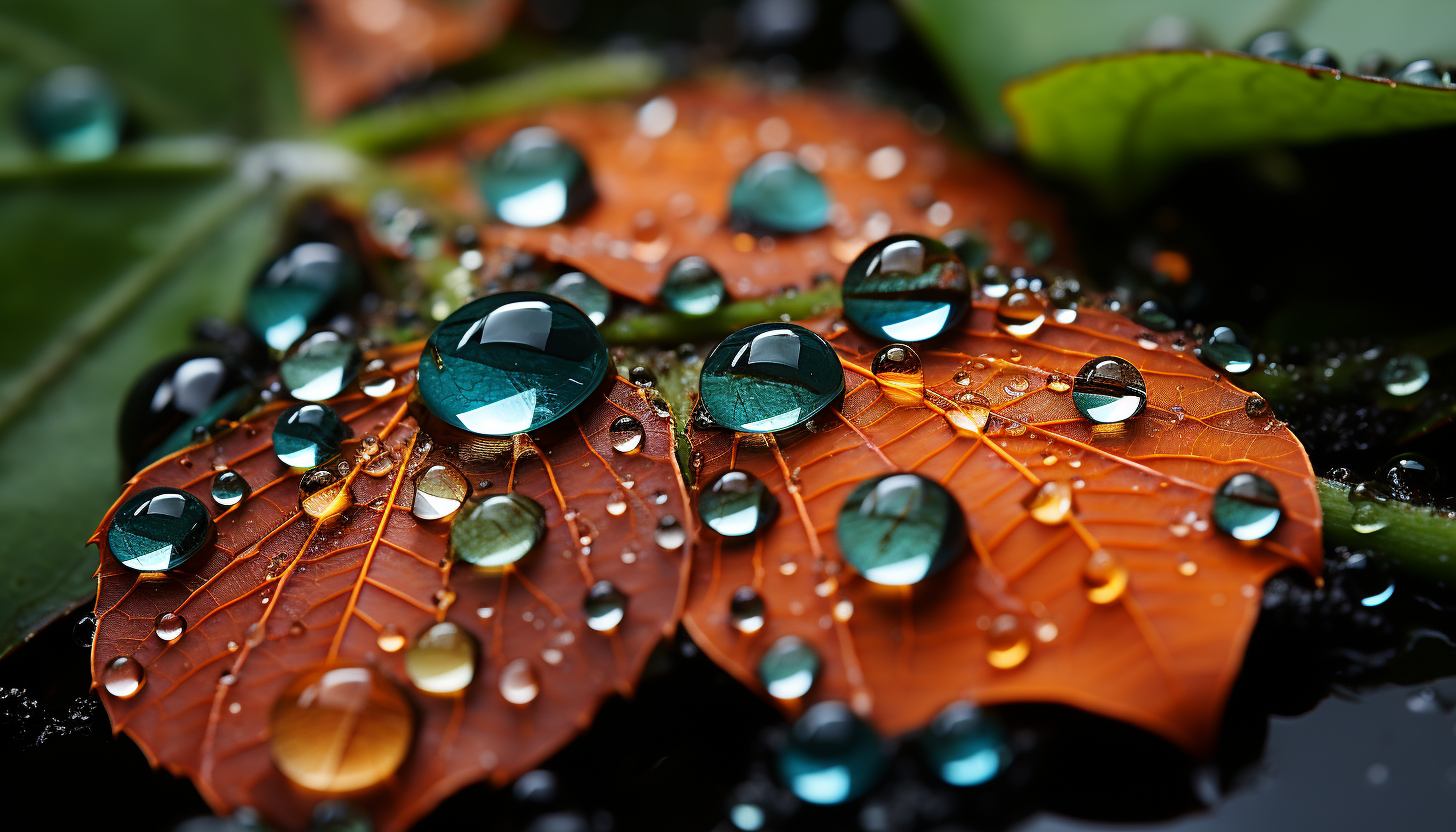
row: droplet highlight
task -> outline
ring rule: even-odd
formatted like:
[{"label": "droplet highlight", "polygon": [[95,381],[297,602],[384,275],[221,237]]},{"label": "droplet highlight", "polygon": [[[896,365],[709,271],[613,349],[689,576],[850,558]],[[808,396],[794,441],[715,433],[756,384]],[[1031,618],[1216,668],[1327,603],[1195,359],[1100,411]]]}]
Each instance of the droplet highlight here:
[{"label": "droplet highlight", "polygon": [[474,637],[451,621],[442,621],[431,626],[422,633],[404,655],[405,672],[413,685],[424,692],[440,695],[450,695],[464,690],[474,678],[477,647]]},{"label": "droplet highlight", "polygon": [[451,529],[451,548],[456,558],[486,569],[502,569],[518,561],[534,548],[545,536],[545,511],[536,501],[522,494],[513,492],[487,497],[478,504],[458,514]]},{"label": "droplet highlight", "polygon": [[159,572],[179,568],[201,550],[211,536],[213,525],[211,518],[201,501],[191,493],[170,487],[159,487],[146,490],[126,501],[113,515],[107,533],[107,544],[111,553],[123,565],[140,572]]}]

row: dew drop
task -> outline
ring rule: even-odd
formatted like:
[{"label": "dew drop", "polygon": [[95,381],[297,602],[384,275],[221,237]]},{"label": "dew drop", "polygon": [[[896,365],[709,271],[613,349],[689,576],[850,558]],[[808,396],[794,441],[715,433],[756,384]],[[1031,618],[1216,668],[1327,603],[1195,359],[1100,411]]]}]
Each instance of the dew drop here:
[{"label": "dew drop", "polygon": [[915,473],[877,476],[863,481],[851,491],[839,513],[836,534],[844,559],[869,581],[883,585],[908,585],[917,583],[944,567],[960,555],[966,544],[966,525],[960,506],[952,495],[936,482]]},{"label": "dew drop", "polygon": [[964,265],[951,249],[939,241],[914,235],[902,234],[885,238],[865,249],[848,268],[842,288],[844,314],[847,319],[866,334],[889,341],[916,342],[932,338],[956,325],[964,315],[970,304],[971,281]]},{"label": "dew drop", "polygon": [[756,633],[764,626],[766,613],[763,598],[751,587],[743,586],[734,591],[730,604],[730,620],[735,629],[746,634]]},{"label": "dew drop", "polygon": [[330,468],[320,467],[311,470],[304,474],[298,485],[301,506],[306,514],[317,519],[334,516],[353,505],[352,494],[348,486],[348,479]]},{"label": "dew drop", "polygon": [[1273,531],[1282,514],[1280,497],[1276,488],[1267,480],[1255,474],[1239,473],[1226,480],[1215,492],[1212,515],[1214,524],[1221,530],[1238,540],[1249,541],[1262,539]]},{"label": "dew drop", "polygon": [[388,623],[381,628],[377,635],[376,643],[380,649],[387,653],[396,653],[406,645],[406,639],[402,631],[396,624]]},{"label": "dew drop", "polygon": [[388,364],[383,359],[374,359],[365,364],[358,377],[358,384],[362,392],[372,398],[381,398],[393,392],[397,384],[397,380],[391,371]]},{"label": "dew drop", "polygon": [[1025,630],[1017,616],[1010,614],[1000,614],[992,620],[988,629],[988,644],[987,661],[994,667],[1000,669],[1010,669],[1022,664],[1029,655],[1031,645]]},{"label": "dew drop", "polygon": [[606,512],[612,516],[620,516],[626,513],[627,508],[626,497],[624,493],[620,491],[614,491],[605,505]]},{"label": "dew drop", "polygon": [[1130,362],[1116,356],[1103,356],[1087,362],[1078,373],[1072,384],[1072,400],[1078,411],[1085,417],[1099,424],[1120,423],[1139,414],[1147,404],[1147,390],[1142,375]]},{"label": "dew drop", "polygon": [[228,469],[216,473],[212,480],[210,493],[212,498],[218,505],[231,506],[238,504],[248,496],[250,489],[245,479],[235,471]]},{"label": "dew drop", "polygon": [[628,597],[614,586],[610,581],[603,580],[597,582],[589,589],[584,602],[584,609],[589,627],[595,631],[606,632],[614,630],[624,619],[628,602]]},{"label": "dew drop", "polygon": [[879,350],[872,362],[871,370],[887,399],[896,404],[919,404],[924,398],[924,371],[920,357],[910,346],[903,344],[890,344]]},{"label": "dew drop", "polygon": [[376,786],[394,774],[410,749],[413,737],[411,707],[398,688],[374,670],[363,667],[337,667],[309,672],[295,679],[278,698],[270,717],[269,746],[273,761],[290,781],[317,792],[336,793],[354,792]]},{"label": "dew drop", "polygon": [[1047,525],[1055,525],[1064,523],[1072,516],[1072,502],[1073,490],[1071,484],[1064,480],[1052,480],[1043,483],[1039,489],[1033,494],[1028,504],[1028,511],[1035,520]]},{"label": "dew drop", "polygon": [[114,153],[121,139],[125,114],[122,99],[106,76],[89,66],[65,66],[52,71],[35,82],[24,97],[22,113],[25,128],[49,156],[63,162],[87,162],[105,159]]},{"label": "dew drop", "polygon": [[790,635],[781,637],[770,646],[761,659],[758,668],[759,676],[769,694],[777,699],[788,701],[801,699],[813,685],[820,668],[820,658],[811,646],[801,638]]},{"label": "dew drop", "polygon": [[1234,328],[1227,326],[1215,326],[1195,350],[1195,355],[1207,365],[1213,369],[1232,374],[1243,374],[1253,367],[1253,354],[1240,334]]},{"label": "dew drop", "polygon": [[700,399],[705,410],[716,423],[728,429],[751,433],[772,433],[804,424],[844,394],[844,371],[835,350],[818,334],[795,324],[767,323],[749,326],[725,338],[704,362],[700,381]]},{"label": "dew drop", "polygon": [[742,172],[732,188],[730,199],[730,210],[735,226],[748,230],[789,234],[810,232],[825,226],[829,220],[831,204],[829,195],[820,179],[805,168],[793,154],[778,150],[759,157]]},{"label": "dew drop", "polygon": [[159,639],[169,643],[175,641],[183,635],[186,627],[185,620],[180,616],[171,612],[167,612],[158,615],[154,622],[154,630]]},{"label": "dew drop", "polygon": [[180,567],[204,547],[212,533],[213,524],[206,508],[198,498],[183,490],[167,487],[146,489],[125,502],[114,514],[107,531],[107,545],[112,555],[125,566],[141,572],[160,572]]},{"label": "dew drop", "polygon": [[273,429],[273,447],[275,453],[284,464],[294,468],[308,469],[328,462],[337,456],[341,444],[350,434],[349,429],[332,408],[321,404],[299,404],[289,408],[281,414]]},{"label": "dew drop", "polygon": [[1127,586],[1129,576],[1126,568],[1115,556],[1103,549],[1099,549],[1090,554],[1083,570],[1083,579],[1088,588],[1086,593],[1089,600],[1096,604],[1109,604],[1122,596]]},{"label": "dew drop", "polygon": [[609,427],[609,438],[613,448],[617,453],[630,454],[637,453],[641,449],[644,439],[644,429],[640,422],[635,418],[629,415],[622,415],[613,420]]},{"label": "dew drop", "polygon": [[1350,523],[1353,530],[1361,534],[1370,534],[1383,530],[1388,524],[1388,520],[1382,508],[1388,497],[1380,487],[1369,483],[1360,483],[1349,490],[1348,499],[1352,507]]},{"label": "dew drop", "polygon": [[284,387],[294,398],[309,401],[321,401],[337,397],[358,374],[363,359],[358,344],[332,331],[320,331],[293,344],[279,366],[279,377]]},{"label": "dew drop", "polygon": [[501,670],[499,681],[499,689],[503,698],[512,704],[524,706],[533,701],[539,694],[539,685],[534,672],[526,659],[515,659],[505,665]]},{"label": "dew drop", "polygon": [[654,533],[654,540],[659,547],[668,550],[676,550],[682,547],[687,538],[686,530],[678,520],[670,515],[662,517],[658,523]]},{"label": "dew drop", "polygon": [[993,264],[984,266],[981,272],[978,283],[978,287],[983,295],[992,299],[999,299],[1005,297],[1011,290],[1012,281],[1006,270]]},{"label": "dew drop", "polygon": [[1052,373],[1048,378],[1046,385],[1048,389],[1054,392],[1061,393],[1069,391],[1072,386],[1072,379],[1062,374],[1056,373]]},{"label": "dew drop", "polygon": [[545,293],[569,302],[585,313],[592,322],[599,326],[604,323],[611,311],[612,299],[610,291],[593,277],[578,271],[569,271],[559,276],[542,289]]},{"label": "dew drop", "polygon": [[1247,417],[1251,419],[1256,419],[1270,414],[1270,408],[1268,402],[1263,397],[1256,394],[1252,394],[1245,399],[1244,409]]},{"label": "dew drop", "polygon": [[435,464],[424,469],[415,477],[415,490],[411,512],[417,519],[428,521],[442,519],[453,515],[461,506],[470,494],[469,482],[459,470],[447,464]]},{"label": "dew drop", "polygon": [[1422,390],[1430,380],[1429,366],[1424,358],[1416,354],[1409,353],[1395,356],[1388,360],[1380,372],[1381,384],[1390,395],[1398,397],[1410,396]]},{"label": "dew drop", "polygon": [[724,537],[739,538],[751,536],[768,527],[778,515],[779,507],[777,500],[764,483],[750,472],[731,470],[718,475],[701,491],[698,501],[698,513],[707,526]]},{"label": "dew drop", "polygon": [[510,225],[533,228],[559,222],[581,211],[595,200],[595,192],[586,163],[579,151],[549,127],[534,126],[518,130],[490,154],[478,170],[478,184],[485,203],[493,216]]},{"label": "dew drop", "polygon": [[920,740],[926,761],[934,772],[945,782],[953,786],[964,787],[981,785],[996,777],[1009,761],[1010,757],[1004,730],[999,723],[980,709],[967,702],[959,701],[948,705],[928,725]]},{"label": "dew drop", "polygon": [[1024,291],[1013,291],[1002,298],[996,312],[996,325],[1004,332],[1017,338],[1029,338],[1041,328],[1046,318],[1046,307],[1034,294]]},{"label": "dew drop", "polygon": [[506,494],[492,495],[470,508],[457,514],[452,525],[450,537],[453,557],[486,569],[501,569],[518,561],[539,544],[545,533],[545,512],[537,502],[522,494],[511,492]]},{"label": "dew drop", "polygon": [[726,288],[722,275],[705,259],[698,256],[688,256],[677,261],[668,270],[658,294],[658,301],[664,307],[679,314],[691,317],[705,316],[717,311],[727,298]]},{"label": "dew drop", "polygon": [[391,454],[386,453],[375,456],[369,459],[362,467],[364,473],[372,477],[384,477],[394,470],[395,466],[399,464],[399,460]]},{"label": "dew drop", "polygon": [[136,659],[125,656],[118,656],[106,664],[101,673],[102,686],[112,695],[122,699],[131,698],[141,689],[145,681],[144,667]]},{"label": "dew drop", "polygon": [[811,804],[834,805],[847,802],[865,794],[881,779],[887,767],[887,760],[878,737],[870,727],[841,702],[825,701],[813,705],[796,721],[776,761],[779,777],[797,798]]},{"label": "dew drop", "polygon": [[462,692],[470,683],[474,676],[476,659],[476,642],[470,634],[453,622],[441,621],[427,628],[404,655],[405,672],[415,687],[428,693],[446,695]]}]

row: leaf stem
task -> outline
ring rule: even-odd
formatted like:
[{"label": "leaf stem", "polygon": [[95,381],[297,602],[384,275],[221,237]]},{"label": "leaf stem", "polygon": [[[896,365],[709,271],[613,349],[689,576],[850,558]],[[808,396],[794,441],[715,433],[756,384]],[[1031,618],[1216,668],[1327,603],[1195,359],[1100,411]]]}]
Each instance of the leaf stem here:
[{"label": "leaf stem", "polygon": [[655,311],[619,317],[601,327],[601,332],[607,343],[670,346],[689,341],[698,341],[725,336],[750,324],[781,320],[795,320],[816,316],[840,305],[838,287],[831,281],[809,291],[734,302],[707,316],[691,317],[671,312]]},{"label": "leaf stem", "polygon": [[1350,486],[1337,481],[1319,478],[1317,486],[1324,522],[1326,543],[1356,547],[1366,547],[1381,550],[1399,569],[1434,580],[1448,581],[1456,576],[1456,563],[1451,562],[1451,553],[1456,552],[1456,521],[1431,509],[1393,500],[1382,503],[1368,503],[1370,525],[1384,524],[1382,528],[1368,533],[1357,532],[1352,523],[1355,506],[1348,499]]}]

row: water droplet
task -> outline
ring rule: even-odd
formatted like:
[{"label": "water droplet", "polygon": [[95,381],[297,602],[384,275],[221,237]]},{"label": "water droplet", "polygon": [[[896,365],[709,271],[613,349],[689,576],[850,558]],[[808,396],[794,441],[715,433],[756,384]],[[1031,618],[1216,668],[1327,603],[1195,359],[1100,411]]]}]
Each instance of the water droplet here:
[{"label": "water droplet", "polygon": [[1391,357],[1380,371],[1381,384],[1390,395],[1400,397],[1412,395],[1423,389],[1430,380],[1429,366],[1424,358],[1416,354],[1408,353]]},{"label": "water droplet", "polygon": [[993,299],[998,299],[1006,296],[1011,290],[1012,281],[1007,271],[996,265],[992,264],[984,267],[977,282],[978,287],[984,296]]},{"label": "water droplet", "polygon": [[270,715],[269,743],[272,760],[290,781],[317,792],[341,793],[358,791],[375,786],[392,776],[409,752],[413,737],[411,706],[397,687],[377,671],[364,667],[337,667],[309,672],[295,679],[280,695]]},{"label": "water droplet", "polygon": [[644,432],[643,427],[637,419],[628,415],[622,415],[613,420],[609,428],[609,439],[615,451],[626,454],[634,454],[640,450],[644,439]]},{"label": "water droplet", "polygon": [[1382,530],[1388,525],[1388,519],[1381,507],[1389,500],[1389,496],[1382,486],[1374,483],[1360,483],[1351,488],[1348,494],[1348,500],[1352,506],[1351,528],[1358,533],[1369,534]]},{"label": "water droplet", "polygon": [[471,635],[453,622],[441,621],[427,628],[404,655],[405,672],[415,687],[428,693],[447,695],[463,691],[473,679],[475,668],[476,643]]},{"label": "water droplet", "polygon": [[859,329],[876,338],[894,341],[918,342],[937,336],[959,322],[969,307],[971,284],[965,267],[948,246],[931,238],[902,234],[888,237],[868,247],[851,264],[845,276],[842,292],[845,317]]},{"label": "water droplet", "polygon": [[753,162],[740,174],[731,191],[730,208],[734,225],[746,230],[773,233],[802,233],[816,230],[828,224],[831,204],[829,196],[821,180],[802,165],[794,154],[779,151],[765,154]]},{"label": "water droplet", "polygon": [[284,388],[295,398],[310,401],[322,401],[339,395],[347,384],[357,376],[362,360],[362,355],[357,343],[330,331],[320,331],[299,341],[292,346],[280,364],[279,375]]},{"label": "water droplet", "polygon": [[1064,480],[1052,480],[1044,483],[1033,495],[1028,504],[1028,511],[1035,520],[1048,525],[1057,525],[1065,522],[1072,516],[1072,502],[1073,490],[1071,484]]},{"label": "water droplet", "polygon": [[382,477],[388,475],[400,461],[391,454],[381,454],[368,460],[362,467],[364,473],[373,477]]},{"label": "water droplet", "polygon": [[457,511],[470,494],[469,482],[462,473],[452,466],[445,464],[435,464],[426,468],[416,476],[412,512],[415,517],[422,520],[436,520],[448,517]]},{"label": "water droplet", "polygon": [[186,623],[183,617],[171,612],[167,612],[158,615],[154,621],[154,630],[159,639],[169,643],[175,641],[183,635],[186,627]]},{"label": "water droplet", "polygon": [[536,546],[545,535],[545,512],[537,502],[521,493],[511,493],[490,496],[457,516],[451,529],[451,549],[456,558],[487,569],[501,569],[518,561]]},{"label": "water droplet", "polygon": [[499,679],[499,689],[503,698],[514,705],[527,705],[539,695],[539,685],[534,672],[526,659],[514,659],[502,668]]},{"label": "water droplet", "polygon": [[989,421],[990,411],[988,402],[980,395],[967,391],[958,396],[954,407],[947,410],[945,416],[948,423],[957,434],[963,436],[975,436],[984,432]]},{"label": "water droplet", "polygon": [[250,492],[250,487],[244,478],[235,471],[228,469],[216,473],[212,480],[210,493],[213,500],[218,504],[224,506],[234,506],[246,498]]},{"label": "water droplet", "polygon": [[1003,331],[1017,338],[1029,338],[1041,328],[1046,318],[1046,307],[1036,295],[1026,291],[1016,291],[1008,294],[1000,300],[996,314],[996,325]]},{"label": "water droplet", "polygon": [[1215,326],[1195,350],[1195,355],[1207,365],[1214,369],[1231,374],[1243,374],[1253,367],[1253,354],[1237,330],[1228,326]]},{"label": "water droplet", "polygon": [[1130,362],[1116,356],[1102,356],[1086,363],[1075,377],[1072,387],[1072,400],[1078,411],[1087,418],[1099,424],[1120,423],[1141,413],[1147,402],[1147,390],[1142,375]]},{"label": "water droplet", "polygon": [[628,378],[631,383],[638,387],[650,389],[655,388],[657,384],[657,379],[655,373],[646,366],[637,365],[630,368],[628,374]]},{"label": "water droplet", "polygon": [[331,407],[319,404],[299,404],[289,408],[281,414],[273,429],[273,444],[275,453],[284,464],[294,468],[312,468],[332,460],[338,454],[341,443],[350,435],[349,429]]},{"label": "water droplet", "polygon": [[1433,61],[1428,59],[1419,59],[1409,63],[1389,76],[1391,81],[1429,87],[1443,87],[1447,86],[1441,67]]},{"label": "water droplet", "polygon": [[1066,392],[1072,388],[1072,379],[1067,376],[1057,373],[1053,373],[1047,378],[1046,387],[1053,392],[1062,393]]},{"label": "water droplet", "polygon": [[1267,401],[1263,397],[1256,394],[1252,394],[1246,398],[1244,407],[1246,415],[1251,419],[1259,418],[1270,414],[1270,408]]},{"label": "water droplet", "polygon": [[954,497],[936,482],[916,474],[892,474],[870,478],[860,483],[849,495],[839,513],[836,534],[844,559],[869,581],[883,585],[908,585],[917,583],[947,565],[961,553],[966,543],[966,526],[964,516]]},{"label": "water droplet", "polygon": [[658,546],[667,550],[677,550],[686,542],[687,536],[686,529],[673,516],[663,516],[658,523],[654,535],[654,539]]},{"label": "water droplet", "polygon": [[118,656],[107,663],[101,671],[101,683],[109,694],[125,700],[135,695],[145,683],[145,675],[143,667],[136,659],[125,656]]},{"label": "water droplet", "polygon": [[67,66],[51,71],[33,84],[24,98],[23,120],[29,133],[49,156],[62,162],[84,162],[105,159],[114,153],[120,141],[124,116],[122,100],[108,79],[97,70],[84,66]]},{"label": "water droplet", "polygon": [[717,311],[727,297],[725,283],[719,272],[704,258],[697,256],[688,256],[679,260],[669,268],[658,294],[658,300],[665,308],[683,315],[695,317],[707,315]]},{"label": "water droplet", "polygon": [[779,509],[777,500],[764,483],[751,473],[731,469],[715,477],[700,493],[698,504],[699,515],[712,530],[725,537],[736,538],[751,536],[768,527],[777,516]]},{"label": "water droplet", "polygon": [[305,513],[312,517],[320,519],[336,515],[353,505],[352,493],[348,486],[348,480],[332,468],[320,467],[311,470],[304,474],[298,485],[301,505]]},{"label": "water droplet", "polygon": [[396,388],[397,380],[387,363],[381,359],[373,359],[365,364],[358,377],[358,383],[361,391],[371,398],[381,398],[390,394]]},{"label": "water droplet", "polygon": [[406,639],[402,631],[396,624],[388,623],[383,626],[378,633],[376,641],[379,648],[387,653],[396,653],[406,645]]},{"label": "water droplet", "polygon": [[1397,498],[1409,502],[1419,501],[1441,481],[1440,473],[1434,462],[1424,455],[1407,452],[1395,456],[1388,460],[1380,471],[1378,476]]},{"label": "water droplet", "polygon": [[730,604],[730,620],[733,626],[742,633],[749,634],[758,632],[765,623],[765,604],[760,595],[751,587],[743,586],[734,591]]},{"label": "water droplet", "polygon": [[807,693],[816,679],[821,663],[819,656],[809,644],[799,637],[790,635],[781,637],[770,646],[761,659],[758,668],[759,676],[770,695],[781,700],[797,700]]},{"label": "water droplet", "polygon": [[1198,566],[1196,562],[1185,558],[1180,560],[1177,569],[1180,575],[1187,577],[1195,576],[1198,571]]},{"label": "water droplet", "polygon": [[607,349],[595,325],[577,307],[552,296],[526,292],[508,292],[477,299],[451,314],[430,337],[419,365],[418,385],[421,396],[431,412],[452,425],[483,436],[506,436],[537,430],[567,414],[598,389],[610,366]]},{"label": "water droplet", "polygon": [[1273,531],[1281,516],[1281,504],[1278,490],[1267,480],[1251,473],[1240,473],[1226,480],[1215,492],[1212,517],[1215,524],[1219,529],[1239,540],[1249,541],[1262,539]]},{"label": "water droplet", "polygon": [[578,271],[570,271],[561,275],[544,287],[543,292],[573,304],[580,310],[595,324],[600,326],[611,313],[612,299],[610,291],[593,277]]},{"label": "water droplet", "polygon": [[711,419],[727,429],[752,433],[767,433],[784,430],[803,424],[840,398],[844,391],[844,372],[834,349],[818,334],[794,324],[767,323],[749,326],[725,338],[704,362],[700,383],[701,402]]},{"label": "water droplet", "polygon": [[211,535],[213,524],[208,512],[200,500],[188,492],[168,487],[146,489],[125,502],[114,514],[107,532],[107,544],[112,555],[125,566],[141,572],[165,571],[179,567],[201,550]]},{"label": "water droplet", "polygon": [[594,202],[595,193],[587,166],[580,153],[551,128],[538,126],[520,129],[491,153],[477,171],[478,183],[483,198],[491,213],[503,222],[522,227],[539,227],[562,221]]},{"label": "water droplet", "polygon": [[612,516],[621,516],[626,513],[627,508],[626,495],[620,491],[614,491],[605,505],[608,514]]},{"label": "water droplet", "polygon": [[796,721],[776,761],[780,778],[799,799],[812,804],[827,805],[840,804],[861,796],[870,790],[883,776],[887,762],[879,740],[871,728],[841,702],[827,701],[812,706]]},{"label": "water droplet", "polygon": [[1097,604],[1108,604],[1120,598],[1126,589],[1129,577],[1128,570],[1115,556],[1103,549],[1099,549],[1091,553],[1083,569],[1083,579],[1088,588],[1086,593],[1089,600]]},{"label": "water droplet", "polygon": [[885,395],[889,400],[897,404],[917,404],[923,401],[924,376],[923,365],[917,353],[909,346],[902,344],[891,344],[882,348],[873,359],[871,370]]},{"label": "water droplet", "polygon": [[1024,376],[1017,375],[1008,379],[1003,389],[1006,391],[1008,396],[1014,396],[1025,393],[1029,390],[1030,384],[1029,380]]},{"label": "water droplet", "polygon": [[1017,616],[1010,614],[1001,614],[992,620],[987,631],[988,643],[987,661],[994,667],[1000,669],[1014,668],[1024,662],[1030,651],[1030,641],[1023,626]]},{"label": "water droplet", "polygon": [[1000,723],[972,704],[962,701],[950,704],[933,719],[919,740],[927,763],[942,780],[950,785],[963,787],[980,785],[989,781],[1002,771],[1009,760],[1010,752],[1006,742],[1005,732]]},{"label": "water droplet", "polygon": [[251,399],[251,389],[239,369],[226,359],[201,352],[191,351],[167,358],[150,367],[131,387],[122,408],[119,423],[119,441],[122,457],[128,473],[149,465],[165,456],[206,439],[212,426],[222,419],[238,415]]},{"label": "water droplet", "polygon": [[597,581],[589,590],[584,601],[584,609],[589,627],[595,631],[607,632],[615,629],[624,618],[629,598],[609,581]]},{"label": "water droplet", "polygon": [[72,629],[72,641],[80,647],[90,649],[94,643],[97,624],[95,617],[91,615],[86,615],[76,621]]},{"label": "water droplet", "polygon": [[1146,300],[1138,306],[1133,316],[1139,323],[1151,330],[1158,332],[1168,332],[1177,327],[1177,321],[1164,305],[1156,300]]}]

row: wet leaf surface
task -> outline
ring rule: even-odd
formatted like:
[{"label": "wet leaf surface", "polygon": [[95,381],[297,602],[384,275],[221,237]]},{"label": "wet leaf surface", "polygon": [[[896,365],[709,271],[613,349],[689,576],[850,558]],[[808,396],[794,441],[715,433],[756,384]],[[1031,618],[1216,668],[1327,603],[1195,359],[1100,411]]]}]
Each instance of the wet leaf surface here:
[{"label": "wet leaf surface", "polygon": [[[814,646],[824,665],[802,705],[831,698],[848,702],[887,735],[918,729],[952,700],[1057,702],[1134,723],[1201,755],[1212,749],[1226,697],[1242,663],[1245,643],[1258,615],[1263,581],[1293,565],[1316,573],[1322,564],[1319,505],[1309,461],[1294,435],[1271,417],[1247,417],[1244,392],[1173,345],[1178,334],[1150,336],[1126,317],[1084,308],[1071,325],[1051,322],[1022,340],[996,330],[993,303],[981,298],[960,328],[918,350],[925,369],[925,403],[896,404],[870,376],[871,362],[881,345],[830,319],[815,322],[845,362],[847,392],[841,413],[824,411],[813,429],[776,440],[696,428],[692,434],[700,483],[731,467],[749,471],[768,484],[779,504],[779,519],[762,538],[738,545],[701,531],[685,623],[700,645],[733,675],[761,690],[756,671],[763,653],[781,636],[796,635]],[[908,470],[939,481],[955,495],[968,519],[972,546],[954,563],[911,588],[873,585],[845,565],[836,536],[836,518],[848,492],[868,476]],[[1068,393],[1049,387],[1052,373],[1071,378],[1091,357],[1118,355],[1138,366],[1149,389],[1146,411],[1120,425],[1095,425],[1078,414]],[[1278,488],[1284,515],[1270,537],[1250,546],[1219,532],[1211,518],[1213,491],[1240,471],[1258,473]],[[1099,548],[1126,568],[1126,589],[1108,603],[1094,603],[1082,574]],[[1042,482],[1071,482],[1072,517],[1054,526],[1034,519],[1027,506]],[[1009,615],[1025,638],[1025,660],[1004,670],[989,663],[990,635]],[[742,586],[755,588],[767,606],[763,629],[744,635],[730,622],[730,598]],[[943,414],[973,413],[965,394],[981,396],[990,411],[981,435],[957,434]]]},{"label": "wet leaf surface", "polygon": [[[676,627],[692,542],[665,551],[653,536],[665,516],[683,518],[686,495],[674,461],[672,425],[640,390],[618,378],[605,398],[586,405],[559,430],[511,445],[488,445],[433,423],[422,433],[408,405],[418,347],[393,349],[389,359],[401,382],[391,394],[374,400],[351,388],[332,404],[353,431],[341,454],[353,505],[330,520],[316,520],[299,510],[299,473],[282,465],[269,440],[283,403],[268,405],[213,442],[177,453],[138,475],[120,499],[161,484],[184,488],[201,498],[216,521],[216,537],[179,571],[144,575],[122,566],[107,549],[104,521],[97,537],[102,551],[92,668],[99,681],[115,656],[128,656],[145,669],[145,682],[130,699],[101,690],[113,726],[134,738],[154,763],[189,777],[218,812],[251,805],[284,829],[304,828],[313,805],[328,796],[302,790],[283,777],[270,756],[270,713],[283,690],[307,672],[333,666],[374,667],[404,692],[413,716],[413,740],[399,772],[360,800],[383,830],[403,829],[461,786],[480,780],[508,781],[554,752],[589,724],[600,702],[614,692],[630,693],[652,648]],[[467,475],[476,499],[512,490],[536,499],[545,510],[545,538],[506,573],[487,574],[448,557],[449,520],[421,521],[411,513],[416,472],[443,460]],[[429,695],[411,687],[399,649],[437,620],[454,622],[479,644],[473,682],[459,695]],[[613,633],[588,629],[583,604],[589,586],[608,579],[629,598],[626,617]],[[214,466],[229,466],[250,482],[251,496],[226,511],[208,496]],[[501,694],[502,667],[521,659],[529,665],[540,693],[526,705],[510,704]],[[641,446],[631,454],[614,451],[609,425],[628,414],[645,426]],[[171,643],[159,639],[157,617],[167,612],[185,619],[185,632]],[[380,452],[366,471],[365,436],[378,437]]]}]

